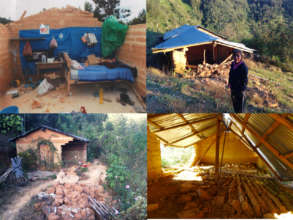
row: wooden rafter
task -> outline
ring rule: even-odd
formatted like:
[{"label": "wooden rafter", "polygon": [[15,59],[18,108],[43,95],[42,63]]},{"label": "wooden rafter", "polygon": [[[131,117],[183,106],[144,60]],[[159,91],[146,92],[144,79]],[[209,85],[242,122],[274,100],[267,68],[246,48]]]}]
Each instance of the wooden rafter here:
[{"label": "wooden rafter", "polygon": [[199,131],[197,131],[187,136],[185,136],[172,142],[170,142],[170,144],[174,144],[179,142],[185,139],[196,135],[211,128],[215,126],[215,124],[211,125]]},{"label": "wooden rafter", "polygon": [[291,152],[286,154],[283,156],[287,159],[293,156],[293,152]]},{"label": "wooden rafter", "polygon": [[154,126],[159,129],[162,129],[162,127],[155,122],[154,122],[150,120],[148,120],[148,123],[152,124]]},{"label": "wooden rafter", "polygon": [[279,159],[285,164],[292,169],[293,169],[293,164],[289,161],[277,150],[269,143],[260,135],[253,129],[249,127],[244,123],[243,122],[239,117],[234,114],[231,114],[231,118],[232,117],[237,121],[243,126],[245,126],[247,130],[255,136],[264,146],[268,149]]},{"label": "wooden rafter", "polygon": [[[250,114],[249,113],[245,115],[244,119],[244,123],[247,124],[250,117],[252,115]],[[241,133],[243,135],[245,131],[245,127],[243,126]]]},{"label": "wooden rafter", "polygon": [[293,130],[293,126],[292,122],[288,121],[285,117],[283,117],[278,114],[269,114],[270,118],[271,117],[285,126],[292,131]]},{"label": "wooden rafter", "polygon": [[154,131],[154,133],[163,132],[161,131],[166,131],[174,129],[181,127],[183,127],[190,124],[192,125],[198,123],[209,120],[215,119],[217,117],[215,116],[211,117],[210,117],[197,120],[193,122],[185,123],[171,127],[158,130],[159,131]]},{"label": "wooden rafter", "polygon": [[177,115],[186,123],[188,124],[191,129],[193,133],[197,132],[195,128],[188,122],[188,119],[187,121],[183,115],[178,113]]},{"label": "wooden rafter", "polygon": [[219,176],[219,152],[220,136],[220,122],[221,122],[218,118],[217,123],[217,127],[216,140],[216,144],[215,159],[215,176],[217,180]]},{"label": "wooden rafter", "polygon": [[[275,122],[266,130],[266,132],[261,136],[266,140],[269,135],[281,124],[277,121],[273,121]],[[261,142],[259,142],[256,147],[259,147],[261,144]]]},{"label": "wooden rafter", "polygon": [[[279,175],[274,169],[271,165],[271,163],[270,165],[257,150],[257,146],[254,147],[251,143],[246,136],[247,135],[243,135],[242,137],[237,134],[237,133],[232,130],[233,133],[240,137],[241,140],[243,141],[263,160],[270,170],[274,173],[277,178],[281,180],[281,177]],[[236,126],[235,126],[238,130],[239,131],[241,130]],[[241,138],[243,137],[245,140],[245,141]]]}]

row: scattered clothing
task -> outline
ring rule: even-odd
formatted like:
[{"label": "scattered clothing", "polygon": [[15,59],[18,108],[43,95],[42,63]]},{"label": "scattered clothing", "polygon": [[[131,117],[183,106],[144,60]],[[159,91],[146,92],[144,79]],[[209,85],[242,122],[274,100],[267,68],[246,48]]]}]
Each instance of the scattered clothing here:
[{"label": "scattered clothing", "polygon": [[85,33],[82,38],[82,41],[87,44],[88,47],[90,47],[98,43],[96,36],[94,33]]}]

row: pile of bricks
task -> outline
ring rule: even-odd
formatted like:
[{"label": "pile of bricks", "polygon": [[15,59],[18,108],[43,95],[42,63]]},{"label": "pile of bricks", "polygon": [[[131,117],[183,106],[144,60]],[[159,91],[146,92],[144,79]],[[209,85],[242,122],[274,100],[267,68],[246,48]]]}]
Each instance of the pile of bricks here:
[{"label": "pile of bricks", "polygon": [[98,201],[106,201],[110,199],[110,197],[108,193],[104,191],[103,187],[100,185],[87,185],[78,183],[74,184],[69,183],[59,184],[47,188],[46,192],[43,192],[38,195],[40,201],[34,204],[35,211],[40,211],[44,213],[48,220],[79,219],[84,219],[95,220],[95,214],[94,210],[90,207],[88,196],[94,198]]}]

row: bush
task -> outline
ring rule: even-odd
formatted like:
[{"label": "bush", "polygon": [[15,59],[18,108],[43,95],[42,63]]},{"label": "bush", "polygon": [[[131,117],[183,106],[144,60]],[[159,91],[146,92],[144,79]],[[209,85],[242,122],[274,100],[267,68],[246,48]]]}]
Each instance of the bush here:
[{"label": "bush", "polygon": [[37,155],[35,151],[31,149],[29,149],[25,151],[18,154],[18,156],[22,158],[22,164],[23,170],[27,171],[36,170],[36,169],[38,165],[38,159]]}]

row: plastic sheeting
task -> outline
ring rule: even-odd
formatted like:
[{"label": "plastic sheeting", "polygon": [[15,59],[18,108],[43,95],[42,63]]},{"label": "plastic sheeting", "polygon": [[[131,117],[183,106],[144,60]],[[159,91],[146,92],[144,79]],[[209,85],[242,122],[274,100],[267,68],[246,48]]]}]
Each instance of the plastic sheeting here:
[{"label": "plastic sheeting", "polygon": [[[61,52],[67,52],[71,58],[79,61],[84,58],[91,54],[95,54],[97,56],[101,56],[101,37],[102,29],[99,27],[68,27],[70,28],[55,29],[51,29],[49,34],[47,35],[40,34],[40,30],[22,30],[18,33],[20,38],[46,38],[43,40],[31,40],[30,43],[32,47],[33,51],[39,51],[48,50],[50,42],[54,36],[57,41],[59,47],[55,49],[54,54],[56,56]],[[20,43],[20,57],[21,61],[22,69],[25,74],[32,74],[36,73],[36,69],[35,62],[28,62],[23,55],[23,49],[26,42],[22,40]],[[81,41],[81,37],[86,33],[94,33],[98,41],[98,43],[91,47],[89,47]]]},{"label": "plastic sheeting", "polygon": [[128,28],[128,26],[124,24],[119,23],[119,21],[113,16],[109,16],[104,22],[102,28],[102,56],[112,58],[115,54],[116,50],[123,44]]}]

